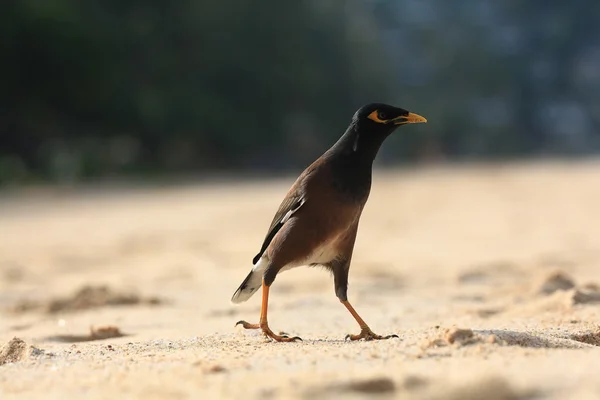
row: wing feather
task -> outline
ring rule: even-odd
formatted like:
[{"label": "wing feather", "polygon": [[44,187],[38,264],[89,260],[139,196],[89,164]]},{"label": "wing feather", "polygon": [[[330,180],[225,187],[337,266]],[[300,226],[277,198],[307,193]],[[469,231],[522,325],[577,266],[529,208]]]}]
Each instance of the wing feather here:
[{"label": "wing feather", "polygon": [[274,237],[285,223],[287,222],[292,215],[298,211],[305,201],[304,196],[297,192],[294,194],[288,195],[281,203],[271,223],[266,236],[261,247],[260,251],[253,259],[253,264],[257,263],[271,242]]}]

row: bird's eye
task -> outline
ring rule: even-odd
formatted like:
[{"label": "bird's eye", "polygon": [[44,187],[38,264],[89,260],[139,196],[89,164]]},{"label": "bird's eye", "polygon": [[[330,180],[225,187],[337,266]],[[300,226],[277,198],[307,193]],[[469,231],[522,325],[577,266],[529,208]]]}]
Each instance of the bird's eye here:
[{"label": "bird's eye", "polygon": [[378,113],[378,117],[380,120],[384,120],[384,122],[387,118],[387,116],[385,112],[379,111]]}]

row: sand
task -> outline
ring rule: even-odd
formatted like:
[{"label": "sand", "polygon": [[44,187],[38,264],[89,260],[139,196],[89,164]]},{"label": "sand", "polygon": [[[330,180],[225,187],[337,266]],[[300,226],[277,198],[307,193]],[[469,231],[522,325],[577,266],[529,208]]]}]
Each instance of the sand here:
[{"label": "sand", "polygon": [[371,398],[438,399],[600,399],[600,161],[540,162],[516,165],[432,167],[398,171],[376,170],[371,196],[361,222],[350,275],[349,300],[377,334],[398,334],[398,340],[344,342],[347,333],[358,333],[358,326],[334,295],[332,277],[320,268],[299,268],[279,275],[271,291],[270,324],[273,329],[302,337],[302,343],[268,343],[259,333],[233,326],[237,320],[257,321],[260,302],[258,294],[238,307],[228,301],[248,270],[273,214],[293,177],[278,180],[176,185],[159,188],[33,189],[7,193],[0,197],[0,347],[0,399],[46,399]]}]

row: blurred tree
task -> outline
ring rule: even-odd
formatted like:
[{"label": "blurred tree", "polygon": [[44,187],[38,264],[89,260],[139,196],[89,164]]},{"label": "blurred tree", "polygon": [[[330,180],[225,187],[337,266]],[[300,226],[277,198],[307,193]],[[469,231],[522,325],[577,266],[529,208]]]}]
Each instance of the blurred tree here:
[{"label": "blurred tree", "polygon": [[[245,166],[269,168],[307,162],[306,154],[297,156],[298,135],[308,135],[302,141],[305,151],[314,152],[338,136],[354,109],[376,93],[382,94],[391,87],[381,64],[364,62],[363,57],[376,53],[375,41],[360,43],[348,39],[345,15],[332,3],[317,7],[309,2],[252,1],[238,0],[235,4],[187,1],[168,3],[156,1],[116,0],[81,2],[71,0],[39,1],[9,1],[0,17],[3,61],[0,68],[6,86],[1,93],[0,158],[5,168],[20,166],[35,175],[50,178],[73,178],[135,170],[230,168]],[[288,123],[294,119],[304,121],[310,132],[296,132]]]},{"label": "blurred tree", "polygon": [[[395,142],[408,159],[419,157],[421,150],[426,151],[433,145],[451,158],[472,158],[509,157],[545,153],[586,153],[600,150],[600,116],[600,90],[586,90],[581,83],[600,88],[600,69],[600,3],[589,0],[576,0],[569,2],[538,0],[531,1],[467,0],[452,2],[441,0],[374,0],[369,3],[389,31],[387,45],[390,53],[402,55],[395,61],[401,87],[411,88],[411,106],[430,117],[425,139],[406,135]],[[388,154],[396,149],[388,148]]]},{"label": "blurred tree", "polygon": [[72,0],[6,0],[0,15],[1,87],[0,94],[0,181],[33,179],[77,179],[133,172],[149,173],[230,168],[275,169],[304,166],[342,133],[356,107],[371,101],[391,102],[427,116],[428,127],[394,136],[382,150],[378,163],[436,157],[467,158],[509,157],[554,152],[584,154],[600,148],[600,3],[589,0],[558,1],[476,0],[345,0],[227,2],[111,0],[79,2]]}]

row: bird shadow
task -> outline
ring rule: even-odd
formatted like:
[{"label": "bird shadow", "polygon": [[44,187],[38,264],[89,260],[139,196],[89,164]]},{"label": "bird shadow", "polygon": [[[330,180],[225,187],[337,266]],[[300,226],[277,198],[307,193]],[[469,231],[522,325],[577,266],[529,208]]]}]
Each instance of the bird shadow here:
[{"label": "bird shadow", "polygon": [[119,328],[115,326],[104,326],[99,328],[90,327],[90,332],[87,334],[76,335],[78,334],[55,335],[46,337],[45,340],[57,342],[70,343],[88,342],[131,336],[133,335],[121,332]]},{"label": "bird shadow", "polygon": [[122,337],[133,336],[128,334],[121,334],[117,336],[105,337],[96,337],[88,335],[58,335],[50,336],[43,338],[47,341],[66,343],[76,343],[96,341],[105,340],[111,338],[118,338]]}]

